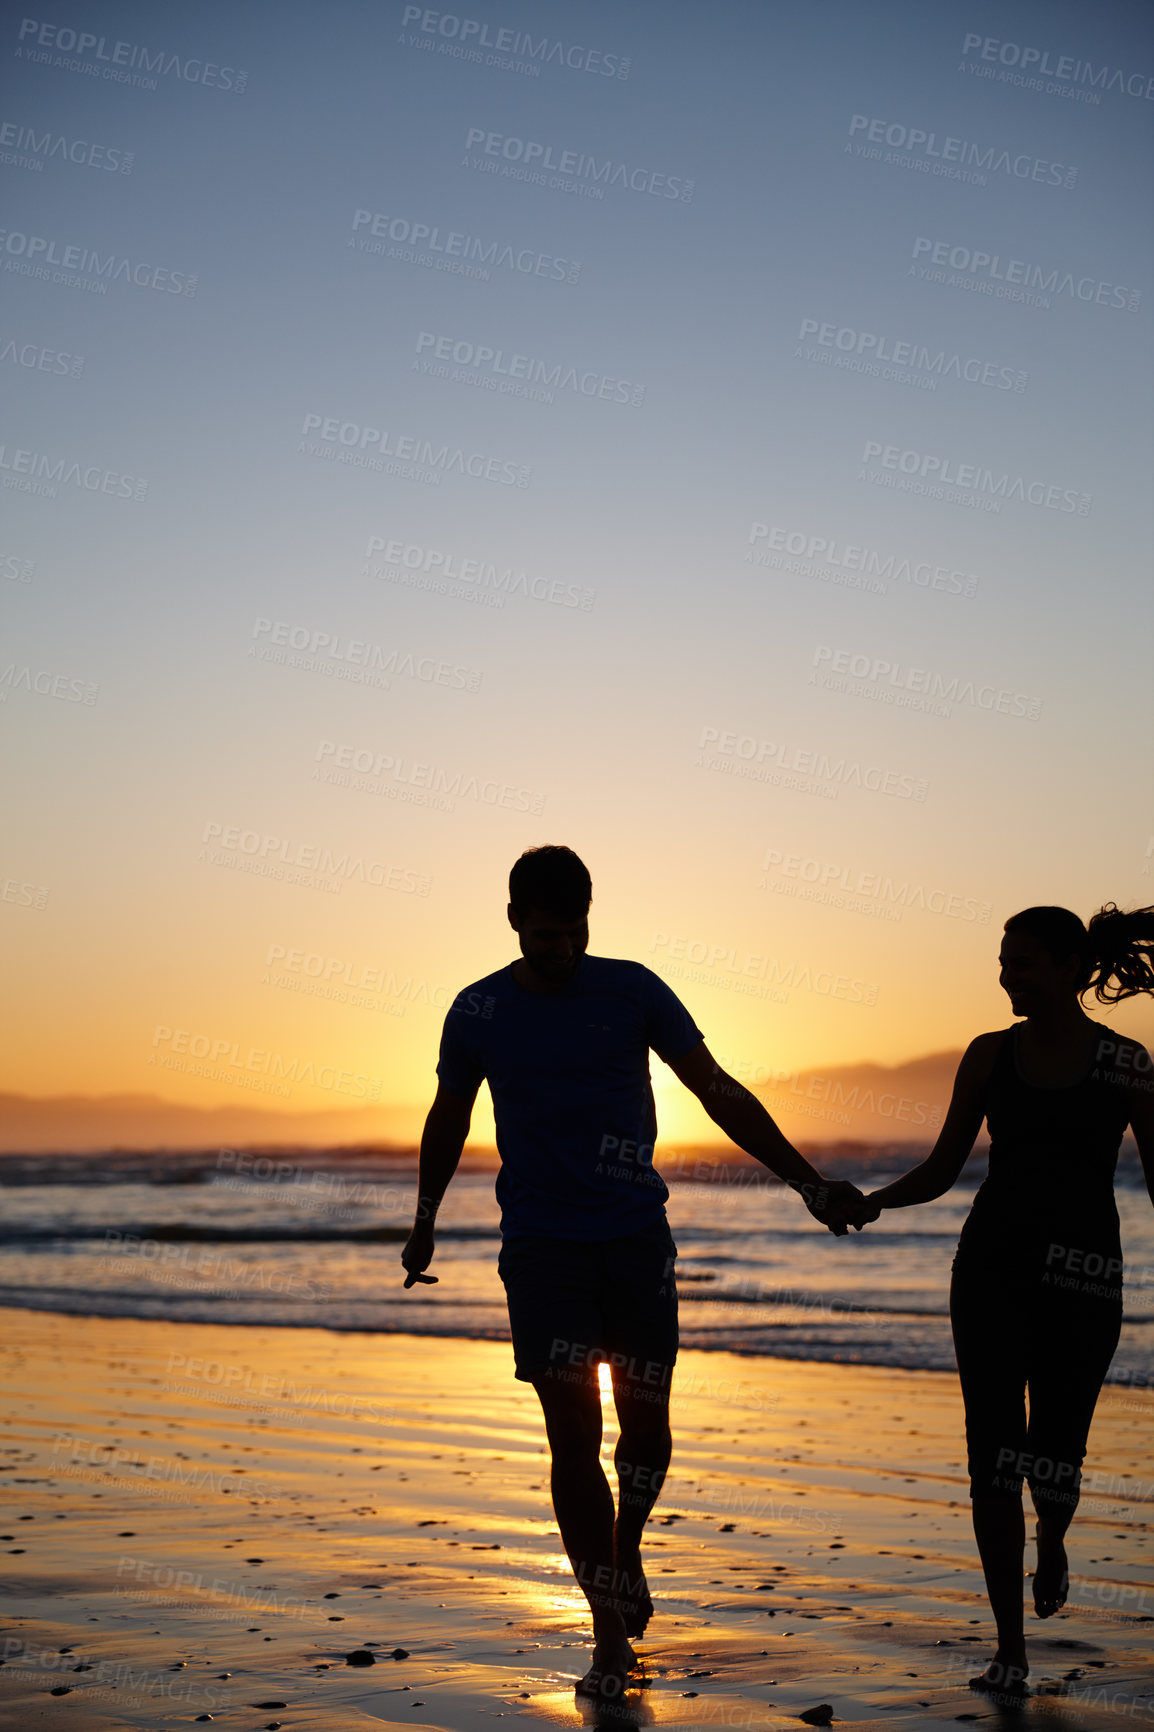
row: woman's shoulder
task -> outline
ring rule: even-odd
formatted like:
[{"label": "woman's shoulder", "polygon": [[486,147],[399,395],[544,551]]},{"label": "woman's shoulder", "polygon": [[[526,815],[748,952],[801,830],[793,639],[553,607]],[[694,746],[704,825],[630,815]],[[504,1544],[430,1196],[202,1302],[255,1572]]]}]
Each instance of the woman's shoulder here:
[{"label": "woman's shoulder", "polygon": [[974,1071],[987,1070],[991,1069],[999,1056],[1007,1047],[1013,1035],[1014,1029],[1012,1024],[1009,1028],[979,1034],[971,1041],[964,1054],[962,1062]]},{"label": "woman's shoulder", "polygon": [[992,1080],[1002,1055],[1010,1050],[1008,1044],[1012,1030],[1007,1029],[980,1034],[971,1041],[963,1054],[958,1068],[955,1086],[966,1092],[973,1091],[980,1095]]}]

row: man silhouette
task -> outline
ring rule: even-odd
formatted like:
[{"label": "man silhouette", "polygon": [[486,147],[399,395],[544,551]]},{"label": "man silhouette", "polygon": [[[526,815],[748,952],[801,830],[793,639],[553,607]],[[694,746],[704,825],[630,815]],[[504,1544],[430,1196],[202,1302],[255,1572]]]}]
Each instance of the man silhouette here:
[{"label": "man silhouette", "polygon": [[[499,1272],[506,1288],[517,1379],[532,1382],[541,1401],[552,1460],[551,1493],[562,1542],[593,1614],[593,1665],[579,1687],[585,1693],[619,1694],[636,1659],[628,1638],[642,1635],[653,1609],[640,1559],[641,1533],[662,1486],[672,1450],[667,1406],[677,1349],[676,1250],[664,1213],[668,1190],[652,1165],[656,1123],[647,1052],[656,1051],[732,1141],[800,1192],[813,1215],[841,1236],[861,1197],[854,1185],[827,1182],[787,1141],[758,1100],[715,1064],[689,1012],[661,979],[639,963],[587,955],[591,879],[581,860],[567,847],[548,845],[524,852],[510,872],[508,919],[519,940],[522,958],[464,989],[446,1015],[437,1068],[438,1087],[421,1142],[416,1220],[402,1254],[406,1287],[437,1279],[424,1274],[434,1255],[434,1220],[468,1135],[472,1106],[482,1079],[490,1085],[501,1165],[495,1190],[502,1209]],[[618,1507],[599,1462],[603,1422],[597,1366],[608,1363],[620,1433],[615,1453]]]}]

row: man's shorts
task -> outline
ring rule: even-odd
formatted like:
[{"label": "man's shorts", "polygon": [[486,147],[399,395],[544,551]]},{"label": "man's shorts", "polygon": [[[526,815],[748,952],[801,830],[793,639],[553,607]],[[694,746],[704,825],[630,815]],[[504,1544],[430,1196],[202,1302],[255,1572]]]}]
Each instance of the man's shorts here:
[{"label": "man's shorts", "polygon": [[506,1289],[517,1379],[534,1382],[542,1378],[587,1384],[601,1362],[608,1362],[616,1379],[627,1378],[638,1394],[652,1388],[655,1400],[668,1393],[678,1346],[677,1301],[674,1268],[677,1249],[664,1218],[642,1232],[595,1243],[529,1235],[503,1241],[497,1268]]}]

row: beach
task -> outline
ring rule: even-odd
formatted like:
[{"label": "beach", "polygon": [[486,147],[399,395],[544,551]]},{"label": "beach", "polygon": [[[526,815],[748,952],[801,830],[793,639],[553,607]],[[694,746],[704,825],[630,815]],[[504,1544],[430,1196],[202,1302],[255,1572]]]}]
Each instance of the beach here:
[{"label": "beach", "polygon": [[[493,1341],[67,1315],[12,1309],[2,1312],[6,1390],[0,1727],[73,1727],[95,1732],[212,1722],[231,1728],[362,1728],[389,1722],[463,1732],[497,1716],[576,1726],[595,1719],[572,1691],[588,1664],[589,1620],[553,1526],[543,1430],[533,1390],[514,1381],[509,1345]],[[674,1461],[642,1551],[657,1611],[642,1642],[640,1686],[611,1711],[615,1723],[773,1728],[824,1720],[910,1727],[973,1719],[1066,1731],[1154,1723],[1149,1453],[1154,1397],[1147,1389],[1105,1387],[1091,1434],[1082,1507],[1071,1533],[1071,1602],[1052,1621],[1027,1620],[1033,1697],[1020,1714],[1003,1713],[966,1686],[993,1654],[992,1629],[971,1534],[957,1380],[949,1373],[684,1350],[673,1401]]]}]

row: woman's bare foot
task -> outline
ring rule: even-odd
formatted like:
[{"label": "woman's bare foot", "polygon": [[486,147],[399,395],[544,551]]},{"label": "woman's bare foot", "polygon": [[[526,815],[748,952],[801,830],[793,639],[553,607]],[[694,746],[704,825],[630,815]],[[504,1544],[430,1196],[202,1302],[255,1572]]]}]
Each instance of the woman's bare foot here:
[{"label": "woman's bare foot", "polygon": [[1014,1706],[1029,1695],[1027,1682],[1028,1664],[1024,1650],[1013,1655],[1007,1655],[1000,1647],[985,1672],[969,1680],[969,1688],[986,1693],[997,1706]]},{"label": "woman's bare foot", "polygon": [[1055,1538],[1048,1535],[1046,1523],[1040,1519],[1036,1525],[1037,1562],[1033,1580],[1033,1596],[1036,1615],[1041,1619],[1050,1617],[1065,1605],[1069,1590],[1068,1561],[1061,1535]]},{"label": "woman's bare foot", "polygon": [[578,1694],[595,1698],[610,1699],[620,1697],[626,1688],[630,1672],[637,1663],[637,1656],[623,1633],[596,1636],[591,1665],[576,1687]]},{"label": "woman's bare foot", "polygon": [[615,1582],[618,1604],[624,1622],[626,1638],[642,1638],[653,1613],[654,1608],[638,1550],[615,1553]]}]

